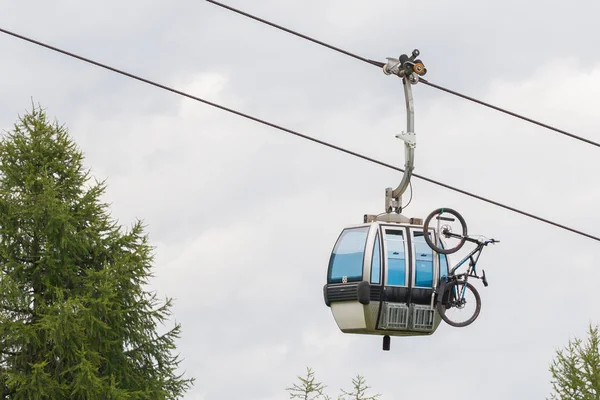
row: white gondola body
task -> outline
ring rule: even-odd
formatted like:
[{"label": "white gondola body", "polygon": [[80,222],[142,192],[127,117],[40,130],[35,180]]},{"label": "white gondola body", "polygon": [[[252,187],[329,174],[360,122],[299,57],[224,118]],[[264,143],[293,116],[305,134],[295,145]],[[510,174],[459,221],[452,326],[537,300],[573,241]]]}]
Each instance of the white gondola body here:
[{"label": "white gondola body", "polygon": [[[326,304],[330,307],[335,320],[340,330],[345,333],[399,336],[431,335],[439,326],[441,318],[435,307],[435,293],[448,271],[448,261],[445,255],[436,253],[426,243],[423,236],[423,226],[417,224],[375,221],[344,228],[335,245],[330,258],[324,294]],[[429,235],[435,235],[434,231],[430,230]]]}]

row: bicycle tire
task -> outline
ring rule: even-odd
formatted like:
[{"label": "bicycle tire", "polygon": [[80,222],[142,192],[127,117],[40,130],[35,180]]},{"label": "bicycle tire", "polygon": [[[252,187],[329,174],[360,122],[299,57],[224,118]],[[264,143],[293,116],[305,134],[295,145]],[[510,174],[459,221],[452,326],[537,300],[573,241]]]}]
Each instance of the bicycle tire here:
[{"label": "bicycle tire", "polygon": [[[424,222],[423,232],[427,232],[429,229],[429,225],[435,215],[442,213],[446,213],[450,214],[454,216],[458,219],[462,226],[462,237],[457,246],[452,248],[446,249],[439,247],[433,242],[428,234],[424,234],[425,241],[426,241],[430,248],[439,253],[444,254],[450,254],[454,253],[463,247],[466,241],[467,231],[467,226],[466,222],[460,213],[452,209],[446,208],[438,208],[429,214],[429,215]],[[440,234],[437,231],[436,234]]]},{"label": "bicycle tire", "polygon": [[[448,324],[454,327],[465,327],[469,325],[475,321],[479,315],[481,310],[481,299],[479,294],[475,287],[471,283],[463,281],[453,281],[448,284],[443,294],[442,301],[437,303],[437,310],[443,320]],[[447,298],[450,293],[450,290],[458,285],[466,285],[467,289],[472,291],[475,297],[476,301],[476,309],[474,313],[467,321],[460,323],[455,322],[448,318],[446,314],[447,307],[446,306]]]}]

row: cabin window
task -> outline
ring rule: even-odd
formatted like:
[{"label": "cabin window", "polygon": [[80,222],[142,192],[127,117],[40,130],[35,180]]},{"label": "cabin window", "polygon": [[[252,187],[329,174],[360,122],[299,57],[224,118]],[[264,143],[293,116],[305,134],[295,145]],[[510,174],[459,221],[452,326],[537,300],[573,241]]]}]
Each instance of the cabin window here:
[{"label": "cabin window", "polygon": [[376,284],[380,284],[381,274],[381,263],[380,244],[379,233],[376,234],[375,243],[373,249],[373,254],[371,266],[371,283]]},{"label": "cabin window", "polygon": [[[439,253],[440,274],[440,278],[443,278],[448,276],[449,269],[447,255]],[[438,245],[443,249],[444,249],[444,245],[442,240],[438,240]]]},{"label": "cabin window", "polygon": [[363,261],[369,227],[363,227],[359,228],[350,228],[343,231],[334,248],[330,261],[328,283],[339,283],[345,281],[349,282],[362,280],[363,272]]},{"label": "cabin window", "polygon": [[395,286],[406,286],[406,263],[405,244],[403,231],[387,230],[385,236],[387,256],[387,264],[386,285]]},{"label": "cabin window", "polygon": [[[433,251],[425,240],[424,233],[421,231],[415,231],[413,237],[415,256],[415,287],[427,287],[431,288],[433,285]],[[431,235],[430,231],[428,234]]]},{"label": "cabin window", "polygon": [[449,276],[448,275],[448,264],[447,257],[445,254],[441,254],[439,255],[440,263],[440,276],[441,278]]}]

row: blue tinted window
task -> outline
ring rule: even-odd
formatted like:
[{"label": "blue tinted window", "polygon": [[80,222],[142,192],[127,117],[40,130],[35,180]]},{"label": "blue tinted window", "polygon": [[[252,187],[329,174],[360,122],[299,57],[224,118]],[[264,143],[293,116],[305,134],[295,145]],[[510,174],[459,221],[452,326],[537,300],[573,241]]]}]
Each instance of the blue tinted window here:
[{"label": "blue tinted window", "polygon": [[447,277],[448,273],[448,267],[447,256],[443,254],[441,254],[439,255],[440,259],[440,277]]},{"label": "blue tinted window", "polygon": [[387,263],[388,266],[387,271],[387,285],[406,286],[406,259],[405,254],[403,232],[401,231],[386,231]]},{"label": "blue tinted window", "polygon": [[371,283],[376,284],[380,284],[381,265],[380,246],[379,233],[377,233],[373,250],[373,255],[371,267]]},{"label": "blue tinted window", "polygon": [[[447,256],[444,254],[439,254],[440,273],[440,277],[447,277],[448,275],[448,263]],[[443,241],[439,240],[438,241],[438,245],[443,249],[444,249]]]},{"label": "blue tinted window", "polygon": [[426,242],[424,236],[423,232],[414,232],[415,265],[415,286],[420,287],[433,287],[433,251]]},{"label": "blue tinted window", "polygon": [[343,277],[346,277],[348,281],[358,281],[362,280],[363,270],[363,259],[366,242],[366,238],[368,233],[369,227],[353,228],[344,230],[334,248],[329,267],[329,282],[341,282]]}]

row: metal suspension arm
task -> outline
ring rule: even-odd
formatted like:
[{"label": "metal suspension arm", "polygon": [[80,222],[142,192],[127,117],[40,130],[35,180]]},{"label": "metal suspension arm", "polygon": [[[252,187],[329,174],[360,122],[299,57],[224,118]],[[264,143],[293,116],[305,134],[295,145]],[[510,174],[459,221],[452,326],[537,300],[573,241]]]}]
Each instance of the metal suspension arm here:
[{"label": "metal suspension arm", "polygon": [[411,84],[408,79],[404,78],[403,83],[406,103],[407,115],[407,131],[395,136],[405,142],[404,151],[405,149],[405,171],[402,179],[397,188],[393,190],[392,195],[393,198],[399,198],[406,190],[408,188],[414,167],[414,151],[416,144],[416,136],[414,132],[414,107],[411,86]]},{"label": "metal suspension arm", "polygon": [[388,58],[388,62],[384,65],[383,70],[386,75],[393,74],[401,77],[403,81],[404,93],[407,115],[407,131],[395,136],[404,141],[405,165],[405,169],[404,174],[400,183],[395,189],[390,188],[386,188],[386,212],[391,213],[394,209],[399,214],[402,209],[402,204],[401,197],[408,187],[411,179],[414,168],[414,151],[416,144],[416,136],[414,130],[414,106],[412,92],[412,85],[418,83],[419,76],[426,74],[426,69],[420,60],[414,60],[419,55],[419,51],[415,49],[410,57],[404,54],[398,59]]}]

